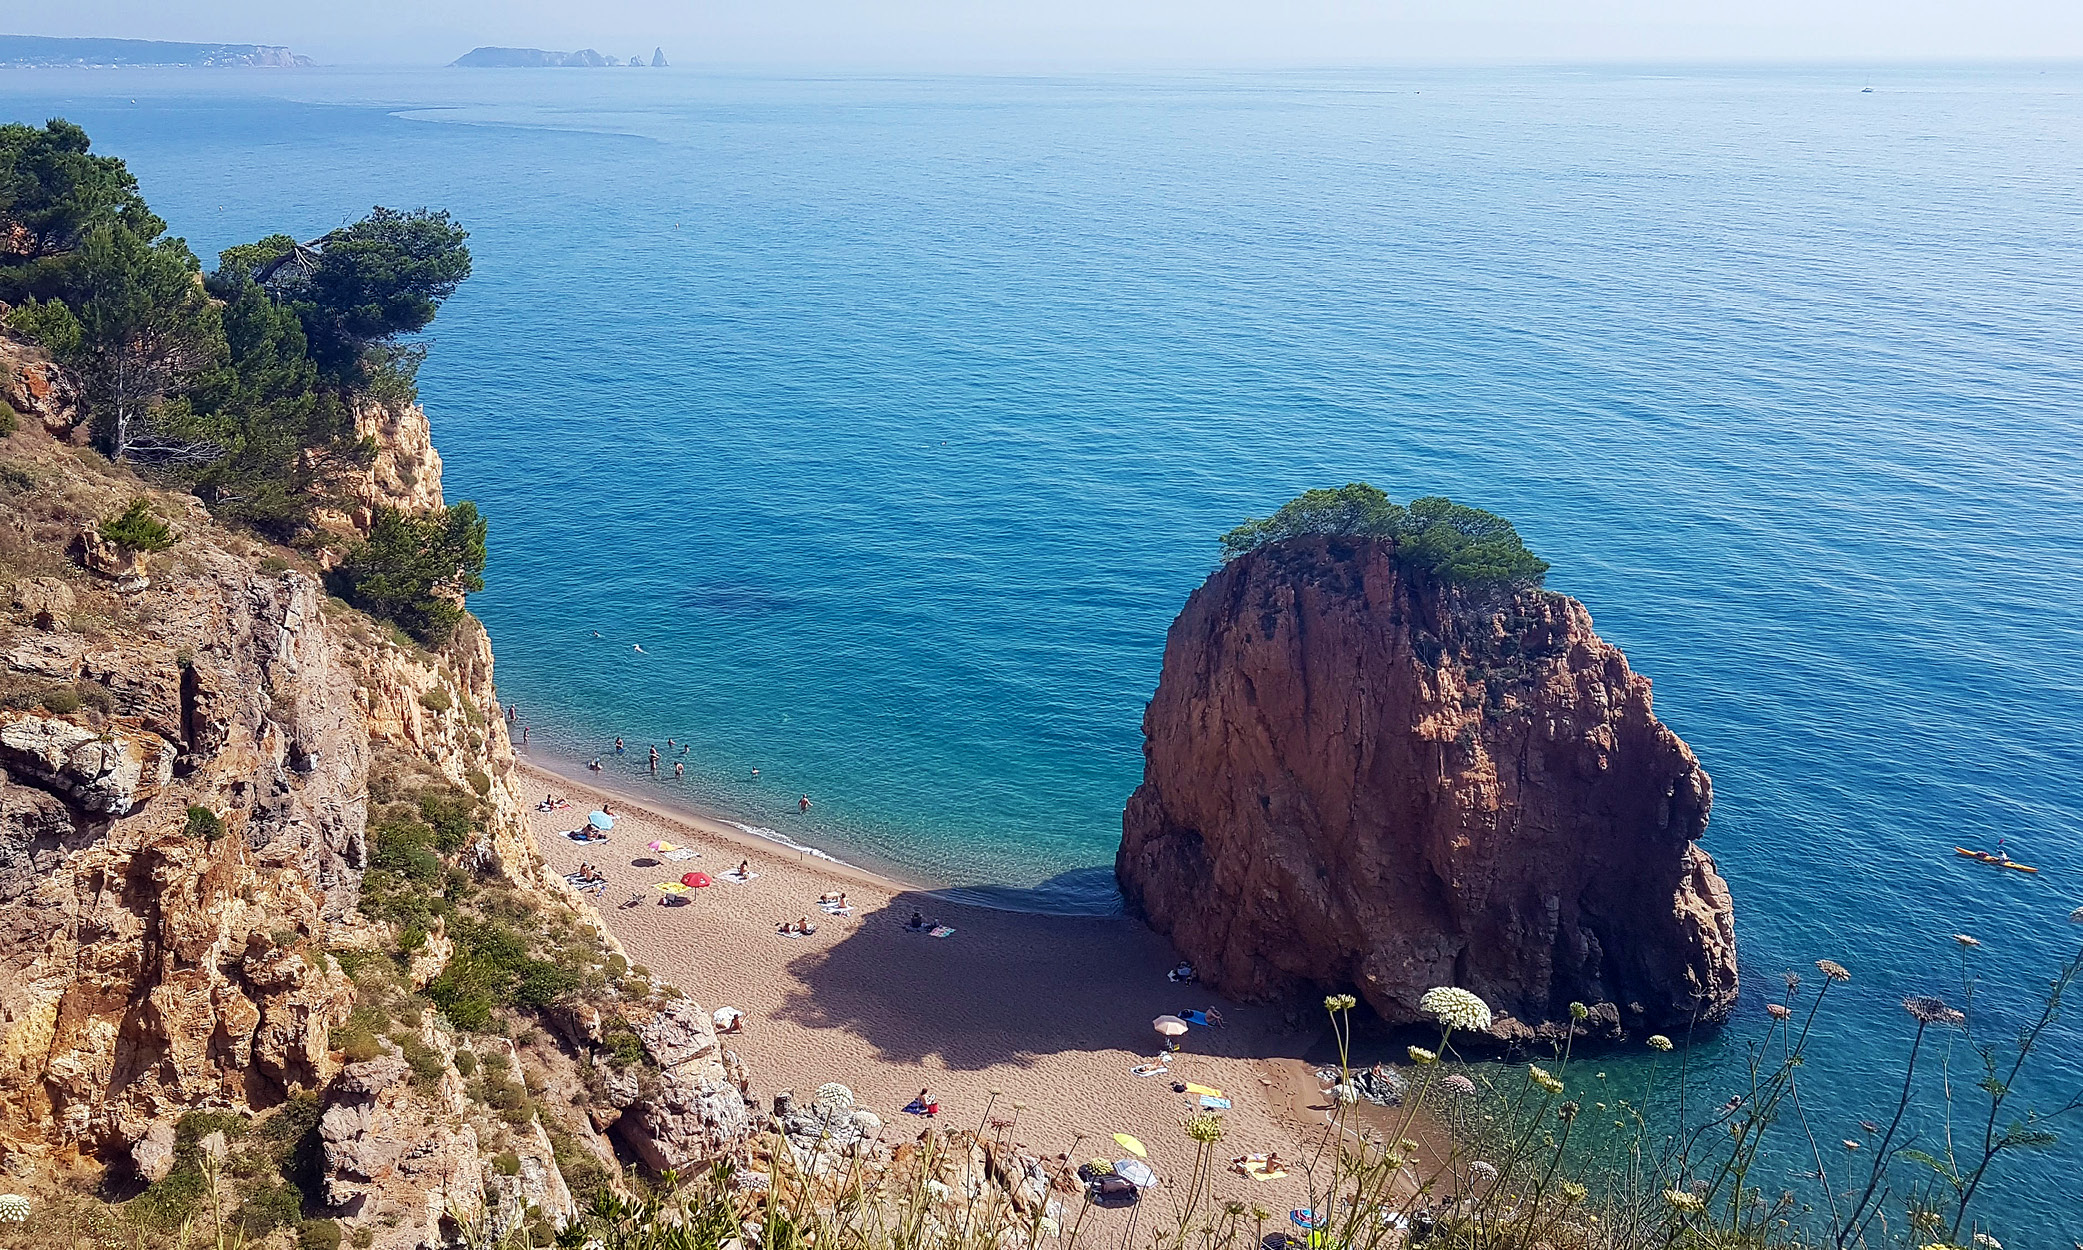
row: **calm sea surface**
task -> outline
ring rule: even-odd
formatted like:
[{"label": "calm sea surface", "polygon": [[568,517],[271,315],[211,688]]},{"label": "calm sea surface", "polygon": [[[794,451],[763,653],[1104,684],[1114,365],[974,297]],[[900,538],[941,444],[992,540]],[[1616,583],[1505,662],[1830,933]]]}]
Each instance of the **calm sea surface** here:
[{"label": "calm sea surface", "polygon": [[[449,207],[471,228],[477,274],[443,312],[422,381],[453,499],[474,498],[494,524],[489,588],[475,600],[538,752],[580,762],[627,738],[615,775],[641,787],[650,743],[687,766],[672,796],[921,880],[1045,889],[1048,906],[1103,906],[1121,804],[1140,776],[1140,722],[1171,617],[1212,566],[1217,533],[1305,488],[1365,478],[1400,496],[1442,493],[1507,514],[1657,689],[1657,708],[1708,764],[1719,798],[1707,843],[1733,882],[1747,991],[1740,1026],[1711,1053],[1737,1057],[1783,972],[1831,956],[1852,968],[1807,1075],[1806,1113],[1833,1169],[1860,1116],[1885,1120],[1908,1034],[1904,993],[1959,994],[1958,930],[1982,940],[1981,1027],[2001,1035],[2080,930],[2083,877],[2083,70],[1367,72],[1048,79],[710,77],[690,71],[0,74],[0,115],[73,117],[137,172],[152,203],[203,254],[277,230],[308,238],[380,204]],[[1983,1211],[2011,1250],[2083,1238],[2083,1153],[2073,1141],[2016,1162]],[[2063,1024],[2033,1095],[2053,1102],[2083,1084],[2083,1031]],[[1958,862],[1950,850],[2003,836],[2038,878]]]}]

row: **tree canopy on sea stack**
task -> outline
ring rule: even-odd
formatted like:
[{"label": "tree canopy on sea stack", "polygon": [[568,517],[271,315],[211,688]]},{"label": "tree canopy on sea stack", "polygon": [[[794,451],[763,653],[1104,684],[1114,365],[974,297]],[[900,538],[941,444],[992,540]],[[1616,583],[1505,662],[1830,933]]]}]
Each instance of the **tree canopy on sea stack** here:
[{"label": "tree canopy on sea stack", "polygon": [[1550,566],[1527,549],[1509,520],[1437,495],[1416,499],[1407,507],[1398,505],[1377,488],[1358,482],[1338,488],[1306,491],[1264,519],[1252,518],[1221,536],[1223,559],[1228,561],[1265,546],[1309,534],[1386,539],[1393,543],[1399,565],[1450,586],[1538,587]]}]

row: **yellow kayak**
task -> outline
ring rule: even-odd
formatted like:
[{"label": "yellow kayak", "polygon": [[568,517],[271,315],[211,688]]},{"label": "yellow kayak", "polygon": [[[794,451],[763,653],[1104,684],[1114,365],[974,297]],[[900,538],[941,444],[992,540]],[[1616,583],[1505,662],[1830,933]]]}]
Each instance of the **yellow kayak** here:
[{"label": "yellow kayak", "polygon": [[2040,871],[2035,867],[2026,865],[1986,852],[1956,846],[1955,850],[1958,855],[1993,865],[2036,875]]}]

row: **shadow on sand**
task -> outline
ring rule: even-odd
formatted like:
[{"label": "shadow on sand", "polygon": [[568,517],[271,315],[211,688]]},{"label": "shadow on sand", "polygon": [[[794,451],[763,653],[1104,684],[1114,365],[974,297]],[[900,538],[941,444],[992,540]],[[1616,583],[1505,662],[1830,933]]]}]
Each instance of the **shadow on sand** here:
[{"label": "shadow on sand", "polygon": [[[1151,1026],[1155,1016],[1217,1006],[1228,1024],[1222,1028],[1193,1028],[1182,1043],[1189,1050],[1241,1058],[1299,1054],[1309,1038],[1278,1027],[1277,1012],[1237,1007],[1198,985],[1172,985],[1165,975],[1179,960],[1168,941],[1127,916],[1047,916],[960,905],[938,894],[908,892],[861,918],[861,923],[838,942],[795,959],[789,969],[808,988],[790,993],[775,1014],[807,1028],[843,1028],[869,1041],[881,1059],[902,1064],[934,1058],[955,1070],[978,1070],[998,1063],[1031,1066],[1038,1056],[1066,1052],[1124,1051],[1124,1065],[1159,1053],[1160,1039]],[[938,939],[905,926],[915,912],[954,927],[953,935]]]}]

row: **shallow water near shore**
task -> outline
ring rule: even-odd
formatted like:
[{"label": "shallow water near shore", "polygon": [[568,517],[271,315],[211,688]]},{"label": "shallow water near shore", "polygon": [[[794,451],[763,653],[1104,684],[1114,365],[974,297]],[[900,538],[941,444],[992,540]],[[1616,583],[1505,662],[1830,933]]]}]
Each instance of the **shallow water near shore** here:
[{"label": "shallow water near shore", "polygon": [[[1903,994],[1958,995],[1961,930],[1993,982],[1976,996],[1992,1035],[2012,1028],[2076,930],[2064,918],[2083,898],[2083,521],[2083,70],[2023,69],[1450,71],[1066,78],[762,78],[675,72],[20,73],[0,77],[8,117],[70,116],[133,167],[154,207],[203,254],[280,229],[307,239],[380,203],[450,207],[472,230],[477,273],[443,312],[422,381],[452,499],[475,498],[494,525],[489,588],[475,599],[538,758],[603,759],[606,779],[922,881],[1050,892],[995,895],[1013,906],[1100,907],[1167,624],[1213,563],[1215,534],[1305,488],[1365,478],[1401,497],[1438,492],[1507,514],[1657,689],[1657,710],[1698,752],[1716,781],[1709,846],[1732,881],[1747,990],[1738,1025],[1710,1053],[1737,1058],[1783,973],[1828,956],[1855,974],[1820,1025],[1803,1103],[1826,1145],[1892,1105],[1887,1073],[1909,1049]],[[2016,1157],[1987,1210],[2009,1250],[2062,1247],[2083,1233],[2083,1123],[2052,1153]],[[2071,1019],[2049,1044],[2043,1103],[2083,1084],[2083,1033]],[[2036,879],[1956,859],[2004,835]]]}]

